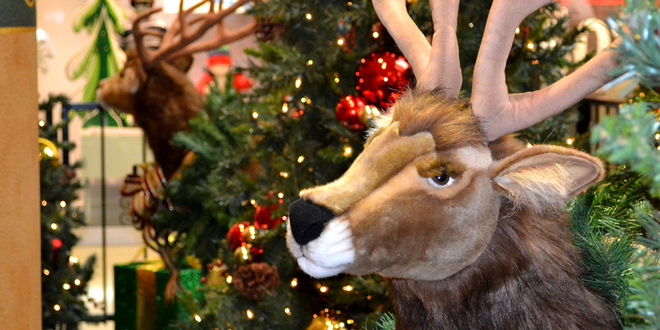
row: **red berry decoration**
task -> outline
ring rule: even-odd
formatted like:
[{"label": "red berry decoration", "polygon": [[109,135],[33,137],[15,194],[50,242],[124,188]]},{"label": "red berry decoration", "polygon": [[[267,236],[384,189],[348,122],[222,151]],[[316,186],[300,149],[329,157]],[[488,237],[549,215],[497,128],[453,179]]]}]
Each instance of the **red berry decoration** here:
[{"label": "red berry decoration", "polygon": [[235,90],[239,93],[241,93],[249,91],[252,86],[252,84],[249,79],[249,78],[245,76],[242,73],[238,72],[234,74],[234,79],[232,84]]},{"label": "red berry decoration", "polygon": [[248,222],[241,222],[233,225],[229,230],[226,237],[231,248],[234,250],[242,246],[244,242],[243,237],[244,237],[244,233],[251,224]]},{"label": "red berry decoration", "polygon": [[361,120],[360,116],[366,105],[366,104],[360,96],[350,95],[340,99],[336,107],[336,117],[342,124],[350,129],[355,131],[364,130],[366,127],[365,123]]},{"label": "red berry decoration", "polygon": [[273,218],[271,212],[277,209],[278,205],[258,205],[255,212],[254,217],[254,223],[256,227],[266,229],[271,229],[277,226],[283,221],[283,217]]},{"label": "red berry decoration", "polygon": [[365,58],[361,59],[361,63],[356,74],[356,89],[368,104],[372,104],[382,109],[387,109],[393,103],[403,90],[407,88],[411,82],[412,72],[409,64],[406,60],[404,56],[388,52],[376,52]]},{"label": "red berry decoration", "polygon": [[53,263],[57,263],[57,255],[59,250],[63,245],[63,243],[61,239],[57,238],[52,238],[54,239],[51,239],[52,250],[51,251],[51,258],[53,262]]},{"label": "red berry decoration", "polygon": [[50,240],[52,245],[53,251],[56,251],[61,248],[63,244],[61,240],[57,238],[54,238]]}]

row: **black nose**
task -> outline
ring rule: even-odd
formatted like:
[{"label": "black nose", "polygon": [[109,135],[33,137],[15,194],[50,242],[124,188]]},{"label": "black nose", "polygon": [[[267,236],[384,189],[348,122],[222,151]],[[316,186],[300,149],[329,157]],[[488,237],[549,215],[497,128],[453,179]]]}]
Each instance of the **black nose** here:
[{"label": "black nose", "polygon": [[297,243],[301,245],[304,245],[317,238],[321,235],[326,223],[328,222],[336,216],[333,212],[323,206],[310,202],[301,198],[292,203],[289,208],[289,224],[294,238]]}]

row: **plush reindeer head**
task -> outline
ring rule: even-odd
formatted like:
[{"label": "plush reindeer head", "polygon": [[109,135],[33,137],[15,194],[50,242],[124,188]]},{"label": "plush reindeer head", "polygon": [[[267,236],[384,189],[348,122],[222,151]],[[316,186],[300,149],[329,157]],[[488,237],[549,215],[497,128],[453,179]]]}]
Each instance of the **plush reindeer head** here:
[{"label": "plush reindeer head", "polygon": [[[208,13],[193,15],[193,11],[211,0],[204,0],[183,11],[183,1],[180,2],[180,8],[178,16],[164,34],[159,31],[142,27],[141,23],[162,8],[155,8],[142,13],[135,18],[132,31],[135,41],[135,48],[127,51],[127,62],[120,73],[101,82],[97,91],[97,99],[105,106],[134,116],[137,124],[144,130],[157,162],[162,168],[167,179],[178,169],[185,154],[183,150],[171,146],[171,140],[175,133],[187,129],[189,120],[197,115],[203,108],[202,98],[186,75],[192,63],[192,53],[213,49],[248,36],[256,30],[256,22],[234,31],[227,31],[222,20],[245,4],[257,0],[239,0],[228,8],[215,11],[215,2],[210,5]],[[143,42],[145,35],[161,36],[161,43],[158,49],[149,49]],[[215,26],[213,37],[203,41],[197,41]],[[222,9],[222,0],[217,7]]]},{"label": "plush reindeer head", "polygon": [[341,273],[364,274],[376,273],[393,278],[420,280],[440,280],[458,273],[476,261],[487,248],[501,219],[500,210],[503,203],[515,204],[514,213],[523,210],[539,215],[554,214],[569,199],[600,179],[603,174],[602,163],[597,159],[573,149],[543,145],[526,148],[511,147],[508,138],[489,143],[506,134],[528,126],[565,109],[602,85],[608,78],[606,74],[593,71],[614,65],[610,54],[600,55],[584,68],[561,81],[534,93],[509,95],[505,84],[504,69],[516,28],[526,16],[551,1],[547,0],[494,0],[475,68],[471,106],[456,99],[461,83],[456,32],[458,0],[431,0],[434,28],[432,47],[407,14],[406,0],[373,0],[374,6],[379,17],[410,62],[417,77],[417,86],[391,106],[390,114],[380,121],[367,141],[363,152],[343,176],[332,183],[303,191],[300,199],[291,205],[287,237],[288,246],[301,268],[313,277],[326,277]]}]

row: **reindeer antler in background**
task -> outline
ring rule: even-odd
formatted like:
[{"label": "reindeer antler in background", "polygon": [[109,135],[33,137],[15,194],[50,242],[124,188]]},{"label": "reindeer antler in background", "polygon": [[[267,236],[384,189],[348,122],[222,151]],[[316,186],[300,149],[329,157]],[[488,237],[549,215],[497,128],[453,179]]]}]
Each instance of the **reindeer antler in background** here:
[{"label": "reindeer antler in background", "polygon": [[[514,37],[516,29],[526,16],[545,5],[549,4],[552,0],[495,0],[491,7],[475,67],[471,104],[474,115],[481,119],[482,125],[489,140],[495,140],[505,135],[531,126],[570,107],[611,80],[608,71],[617,67],[613,51],[609,49],[602,52],[573,73],[553,84],[538,91],[510,95],[507,89],[504,70]],[[442,87],[446,96],[457,97],[462,83],[456,35],[456,29],[459,0],[430,0],[435,31],[430,46],[423,34],[408,15],[405,0],[373,0],[374,7],[381,21],[409,61],[417,78],[417,89],[429,90]]]},{"label": "reindeer antler in background", "polygon": [[[153,34],[155,32],[140,28],[140,23],[155,13],[161,11],[163,8],[154,8],[144,12],[136,17],[133,24],[133,32],[136,48],[145,70],[162,61],[166,61],[178,57],[216,48],[243,38],[255,32],[257,27],[256,20],[248,25],[237,30],[229,31],[225,28],[223,21],[226,17],[248,2],[258,2],[258,0],[240,0],[223,10],[221,0],[218,5],[219,11],[215,12],[215,6],[212,0],[203,0],[184,11],[183,6],[183,0],[179,4],[179,10],[178,17],[163,36],[159,49],[154,50],[148,49],[143,42],[144,35]],[[195,43],[194,42],[215,26],[217,30],[211,39]],[[192,11],[209,2],[209,12],[205,14],[196,14],[192,17]]]}]

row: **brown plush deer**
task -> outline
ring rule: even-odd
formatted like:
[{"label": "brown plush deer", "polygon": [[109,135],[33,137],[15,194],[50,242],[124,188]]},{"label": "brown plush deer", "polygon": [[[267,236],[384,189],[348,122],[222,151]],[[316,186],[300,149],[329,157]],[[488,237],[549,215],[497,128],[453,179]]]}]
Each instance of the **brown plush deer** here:
[{"label": "brown plush deer", "polygon": [[[160,35],[155,31],[142,28],[139,24],[162,8],[156,8],[146,11],[135,18],[132,31],[135,39],[136,49],[127,51],[127,61],[122,71],[118,74],[102,81],[97,92],[97,99],[105,106],[134,116],[137,124],[144,130],[149,146],[152,150],[157,164],[161,166],[164,175],[168,179],[177,171],[185,155],[185,151],[170,144],[174,133],[188,129],[188,120],[193,118],[203,109],[202,98],[185,74],[192,64],[191,54],[216,48],[243,38],[253,33],[256,28],[256,22],[234,31],[227,31],[223,23],[223,19],[247,3],[256,0],[240,0],[228,8],[215,12],[215,6],[211,4],[208,14],[193,14],[193,11],[211,0],[204,0],[183,11],[183,1],[180,1],[180,8],[178,16],[164,35]],[[154,50],[145,47],[143,40],[145,35],[157,35],[163,37],[158,49]],[[217,27],[214,36],[207,40],[195,42],[213,27]],[[222,8],[221,0],[218,8]]]},{"label": "brown plush deer", "polygon": [[510,136],[500,136],[524,127],[562,110],[605,83],[610,77],[598,71],[615,65],[610,51],[596,57],[587,66],[561,81],[542,90],[530,94],[508,95],[505,84],[504,68],[516,28],[523,18],[550,0],[494,0],[476,65],[471,105],[456,99],[461,83],[456,35],[458,0],[430,0],[435,30],[431,46],[407,14],[404,0],[373,0],[376,12],[410,62],[418,79],[417,86],[393,105],[389,116],[383,117],[366,142],[364,151],[342,177],[332,183],[303,191],[300,199],[291,205],[286,243],[302,269],[313,277],[328,277],[344,272],[352,274],[380,274],[388,278],[394,302],[397,330],[452,329],[620,329],[613,307],[585,288],[581,282],[579,253],[572,244],[566,216],[562,209],[566,201],[603,177],[603,168],[599,160],[576,150],[556,146],[540,145],[527,148]]}]

